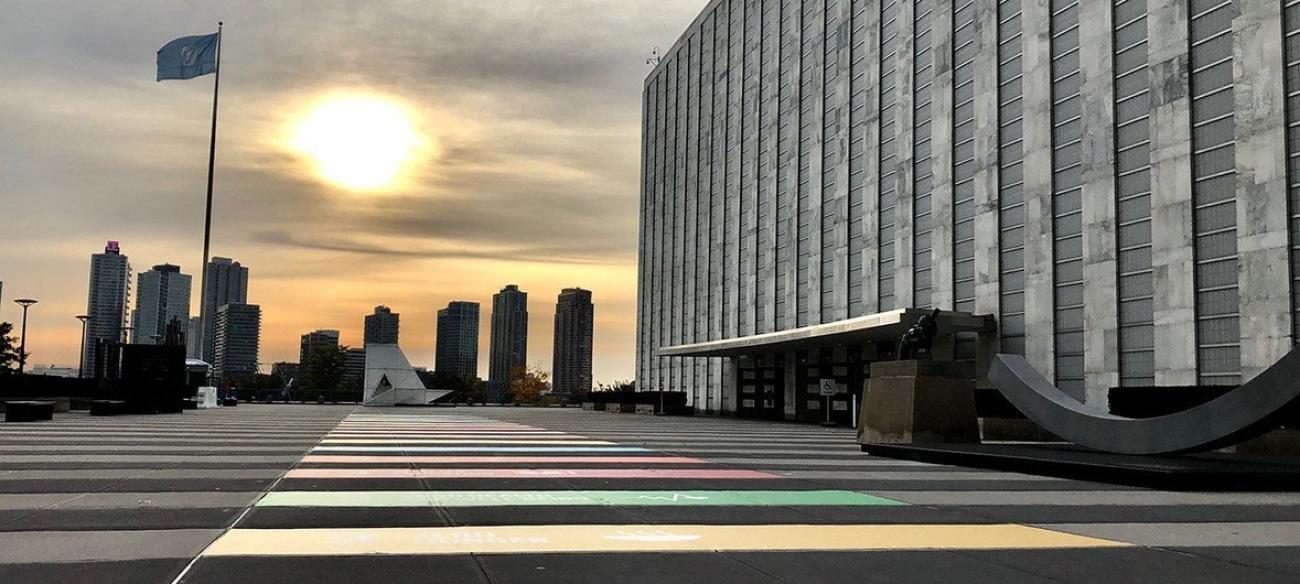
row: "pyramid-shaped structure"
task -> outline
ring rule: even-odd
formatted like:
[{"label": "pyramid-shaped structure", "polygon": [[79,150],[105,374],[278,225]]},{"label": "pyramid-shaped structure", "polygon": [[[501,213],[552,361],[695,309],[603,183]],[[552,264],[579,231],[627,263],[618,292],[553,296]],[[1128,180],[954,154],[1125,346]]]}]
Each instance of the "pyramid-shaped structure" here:
[{"label": "pyramid-shaped structure", "polygon": [[394,344],[368,344],[365,349],[366,353],[364,404],[369,406],[426,405],[451,393],[446,390],[427,390],[398,345]]}]

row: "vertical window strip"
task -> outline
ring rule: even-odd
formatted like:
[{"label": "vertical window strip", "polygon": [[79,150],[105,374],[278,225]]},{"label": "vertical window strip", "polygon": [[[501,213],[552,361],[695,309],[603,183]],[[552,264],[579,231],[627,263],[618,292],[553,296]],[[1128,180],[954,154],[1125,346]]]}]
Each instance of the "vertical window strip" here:
[{"label": "vertical window strip", "polygon": [[798,164],[797,139],[792,142],[790,135],[797,127],[798,88],[790,85],[785,70],[792,65],[797,67],[800,47],[794,41],[797,37],[798,0],[782,0],[779,60],[781,71],[779,82],[778,149],[778,159],[780,166],[777,177],[777,201],[776,218],[778,247],[776,251],[775,310],[778,322],[777,328],[783,330],[793,327],[794,318],[790,312],[793,307],[786,305],[787,285],[786,276],[795,252],[793,238],[787,218],[796,217],[798,194],[796,186],[790,183],[787,165]]},{"label": "vertical window strip", "polygon": [[881,8],[881,32],[879,97],[880,111],[879,174],[878,273],[878,283],[879,311],[894,310],[895,230],[895,209],[897,202],[896,165],[896,94],[896,53],[898,46],[898,0],[883,0]]},{"label": "vertical window strip", "polygon": [[741,109],[738,122],[740,149],[738,165],[740,180],[737,196],[740,210],[738,273],[738,327],[737,336],[744,336],[752,325],[755,307],[752,302],[746,302],[753,294],[755,266],[751,251],[754,247],[755,233],[754,223],[756,196],[757,126],[754,114],[756,110],[756,96],[753,91],[751,79],[756,69],[756,42],[755,25],[756,11],[751,10],[756,0],[744,0],[741,19],[741,36],[739,42],[741,61],[739,84],[736,90],[740,96]]},{"label": "vertical window strip", "polygon": [[1286,105],[1289,212],[1289,231],[1291,251],[1292,300],[1293,314],[1293,343],[1300,344],[1300,0],[1286,0],[1283,9],[1285,80]]},{"label": "vertical window strip", "polygon": [[952,150],[953,214],[954,310],[974,313],[975,307],[974,233],[975,204],[974,193],[975,162],[974,143],[974,60],[977,52],[974,0],[956,0],[953,5],[953,109]]},{"label": "vertical window strip", "polygon": [[801,64],[801,90],[799,158],[799,218],[798,222],[796,287],[797,293],[796,326],[809,325],[809,305],[813,300],[808,295],[812,256],[811,233],[814,226],[819,225],[812,216],[812,197],[821,195],[811,192],[811,162],[812,142],[815,136],[811,126],[814,119],[814,108],[822,106],[815,98],[818,93],[814,83],[813,68],[820,66],[821,59],[814,52],[814,35],[822,35],[822,23],[816,2],[804,1],[802,5]]},{"label": "vertical window strip", "polygon": [[864,95],[868,91],[866,77],[867,49],[865,45],[867,2],[850,2],[851,17],[850,32],[850,67],[849,134],[849,190],[848,221],[849,227],[848,272],[849,317],[861,316],[865,313],[864,292],[865,275],[862,256],[864,247],[863,219],[865,171],[865,123],[866,109]]},{"label": "vertical window strip", "polygon": [[838,46],[841,34],[839,0],[821,0],[823,4],[822,88],[823,92],[821,107],[822,117],[822,157],[821,216],[817,218],[818,227],[821,231],[821,248],[818,252],[821,282],[819,303],[824,322],[834,314],[834,299],[835,295],[834,268],[836,240],[834,232],[837,209],[834,201],[840,154],[839,150],[840,120],[832,106],[841,99],[838,94],[839,56]]},{"label": "vertical window strip", "polygon": [[1151,200],[1150,117],[1147,0],[1114,0],[1113,69],[1115,128],[1116,233],[1118,290],[1118,335],[1119,377],[1121,386],[1154,386],[1154,350]]},{"label": "vertical window strip", "polygon": [[733,305],[731,288],[738,289],[741,275],[735,271],[731,258],[738,254],[740,244],[739,231],[740,195],[738,181],[739,170],[738,163],[740,112],[734,110],[732,103],[739,103],[736,98],[739,91],[739,60],[742,40],[740,0],[731,0],[728,13],[727,64],[726,139],[725,152],[726,159],[724,205],[724,243],[728,257],[724,260],[722,281],[724,288],[723,300],[724,312],[723,337],[730,338],[737,334],[737,307]]},{"label": "vertical window strip", "polygon": [[1054,352],[1057,386],[1079,397],[1083,390],[1083,356],[1084,352],[1083,331],[1082,216],[1081,210],[1082,136],[1079,54],[1078,0],[1051,0],[1052,187],[1054,294]]},{"label": "vertical window strip", "polygon": [[724,185],[725,169],[725,127],[726,97],[725,84],[720,82],[726,75],[727,66],[725,21],[719,13],[726,5],[722,5],[715,13],[710,27],[712,66],[710,85],[713,99],[711,112],[712,144],[710,207],[710,237],[711,251],[709,276],[710,304],[710,340],[722,339],[723,302],[724,294],[722,281],[725,256],[723,251],[725,195]]},{"label": "vertical window strip", "polygon": [[1232,20],[1237,11],[1233,1],[1193,0],[1189,12],[1190,70],[1192,130],[1192,188],[1198,383],[1205,385],[1236,385],[1240,379],[1240,334],[1238,318],[1234,103],[1232,73],[1233,65]]},{"label": "vertical window strip", "polygon": [[759,149],[758,158],[758,199],[755,228],[757,244],[755,272],[758,276],[755,291],[755,332],[762,333],[774,330],[774,323],[768,321],[766,308],[772,301],[768,296],[768,281],[776,276],[775,272],[765,271],[774,252],[771,232],[766,228],[774,211],[771,201],[772,184],[767,178],[777,171],[772,166],[770,152],[777,147],[768,137],[769,128],[776,122],[767,115],[773,96],[767,95],[774,86],[773,78],[776,74],[776,61],[771,49],[776,33],[768,24],[779,0],[762,0],[758,25],[759,44],[758,62],[759,72],[757,125]]},{"label": "vertical window strip", "polygon": [[933,175],[931,162],[932,146],[931,122],[932,118],[932,84],[934,75],[933,44],[931,25],[933,17],[933,0],[915,0],[914,20],[913,101],[914,116],[913,123],[913,183],[912,187],[913,251],[913,307],[927,307],[931,305],[932,255],[932,191]]},{"label": "vertical window strip", "polygon": [[1025,306],[1023,156],[1023,117],[1021,0],[999,0],[998,11],[999,194],[999,257],[1000,273],[999,324],[1002,353],[1025,354]]}]

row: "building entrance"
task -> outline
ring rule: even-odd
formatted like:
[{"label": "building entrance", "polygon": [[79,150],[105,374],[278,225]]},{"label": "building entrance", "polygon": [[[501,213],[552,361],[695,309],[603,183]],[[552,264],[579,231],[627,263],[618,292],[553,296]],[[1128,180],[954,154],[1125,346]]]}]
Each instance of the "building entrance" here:
[{"label": "building entrance", "polygon": [[737,385],[739,400],[737,406],[737,416],[741,417],[774,420],[781,420],[784,416],[784,369],[782,360],[773,355],[764,355],[757,357],[740,357]]}]

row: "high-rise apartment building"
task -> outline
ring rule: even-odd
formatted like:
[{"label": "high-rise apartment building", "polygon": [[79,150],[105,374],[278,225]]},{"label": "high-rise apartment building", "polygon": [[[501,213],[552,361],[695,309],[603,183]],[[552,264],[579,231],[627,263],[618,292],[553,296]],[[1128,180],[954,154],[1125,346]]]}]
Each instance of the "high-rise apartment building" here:
[{"label": "high-rise apartment building", "polygon": [[122,254],[118,241],[108,241],[103,253],[93,254],[90,268],[88,302],[86,314],[90,317],[86,325],[85,351],[83,355],[83,375],[91,376],[95,370],[98,341],[124,341],[123,330],[127,323],[131,270],[128,257]]},{"label": "high-rise apartment building", "polygon": [[373,313],[364,318],[364,330],[363,345],[374,344],[399,344],[399,326],[400,314],[392,312],[389,307],[381,305],[375,307]]},{"label": "high-rise apartment building", "polygon": [[453,301],[437,312],[437,322],[435,368],[436,372],[453,374],[465,380],[470,381],[477,379],[480,305],[475,302]]},{"label": "high-rise apartment building", "polygon": [[557,300],[554,325],[552,391],[560,393],[590,392],[592,384],[592,370],[594,311],[591,291],[579,288],[566,288],[560,292]]},{"label": "high-rise apartment building", "polygon": [[132,342],[139,344],[158,344],[164,338],[168,324],[174,319],[178,321],[185,327],[189,325],[191,282],[191,276],[180,272],[179,266],[168,264],[154,265],[151,270],[138,273],[137,279],[135,308],[132,314]]},{"label": "high-rise apartment building", "polygon": [[491,316],[491,326],[488,398],[491,401],[500,401],[507,389],[512,371],[517,368],[526,366],[528,321],[527,300],[527,293],[519,290],[517,285],[512,284],[506,286],[493,296],[493,310]]},{"label": "high-rise apartment building", "polygon": [[324,348],[335,349],[339,347],[340,334],[338,330],[323,329],[310,332],[301,336],[300,347],[299,374],[304,377],[309,370],[312,358],[317,351]]},{"label": "high-rise apartment building", "polygon": [[214,377],[225,382],[231,381],[257,373],[260,338],[260,306],[252,304],[230,303],[222,306],[218,309],[215,321],[215,346]]},{"label": "high-rise apartment building", "polygon": [[225,257],[213,257],[206,267],[206,289],[203,293],[205,306],[203,329],[204,342],[202,355],[204,360],[212,363],[214,358],[215,330],[214,326],[216,313],[222,305],[236,303],[248,303],[248,289],[249,269],[238,262]]}]

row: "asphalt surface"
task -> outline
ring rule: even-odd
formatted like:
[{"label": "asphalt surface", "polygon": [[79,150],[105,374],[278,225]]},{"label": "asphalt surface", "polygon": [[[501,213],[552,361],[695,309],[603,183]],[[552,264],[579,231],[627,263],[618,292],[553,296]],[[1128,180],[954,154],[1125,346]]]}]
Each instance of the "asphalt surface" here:
[{"label": "asphalt surface", "polygon": [[499,408],[371,409],[342,406],[246,405],[170,416],[93,418],[75,412],[34,424],[0,424],[0,582],[601,582],[1100,582],[1300,582],[1300,493],[1181,493],[875,458],[860,453],[849,429],[710,418],[667,418],[562,409]]}]

